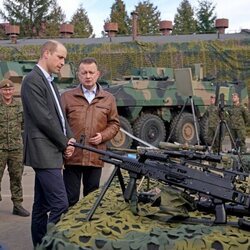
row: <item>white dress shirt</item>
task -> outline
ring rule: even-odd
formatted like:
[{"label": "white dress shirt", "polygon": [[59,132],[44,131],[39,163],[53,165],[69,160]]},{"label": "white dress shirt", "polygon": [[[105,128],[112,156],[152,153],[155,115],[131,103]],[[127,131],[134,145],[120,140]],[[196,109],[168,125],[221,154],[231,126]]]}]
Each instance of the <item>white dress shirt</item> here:
[{"label": "white dress shirt", "polygon": [[81,85],[83,93],[84,93],[84,95],[88,101],[89,103],[90,104],[95,97],[97,88],[96,86],[91,90],[86,89],[83,85]]}]

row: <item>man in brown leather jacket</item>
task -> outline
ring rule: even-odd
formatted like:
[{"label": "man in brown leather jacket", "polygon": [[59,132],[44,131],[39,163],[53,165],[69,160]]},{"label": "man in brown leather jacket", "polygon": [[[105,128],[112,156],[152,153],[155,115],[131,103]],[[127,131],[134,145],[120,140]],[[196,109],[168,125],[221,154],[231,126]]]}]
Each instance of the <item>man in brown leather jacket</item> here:
[{"label": "man in brown leather jacket", "polygon": [[[77,141],[79,141],[84,137],[84,143],[99,149],[106,149],[106,142],[113,138],[119,130],[120,126],[118,113],[114,96],[108,92],[103,90],[101,86],[97,83],[100,73],[98,70],[97,61],[93,58],[85,58],[80,62],[77,73],[80,84],[75,88],[65,92],[62,94],[61,99],[63,108],[66,114],[66,117]],[[102,168],[104,164],[100,159],[100,155],[92,152],[76,148],[74,153],[71,158],[65,160],[64,180],[70,206],[72,206],[78,202],[80,194],[81,180],[83,184],[83,195],[85,196],[99,187],[99,180],[100,182]]]}]

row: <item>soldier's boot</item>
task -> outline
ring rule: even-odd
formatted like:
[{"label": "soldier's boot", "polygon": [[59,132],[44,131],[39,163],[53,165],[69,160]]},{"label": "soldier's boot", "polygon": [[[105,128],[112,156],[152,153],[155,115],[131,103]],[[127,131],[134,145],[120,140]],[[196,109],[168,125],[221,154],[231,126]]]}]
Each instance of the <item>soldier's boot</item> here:
[{"label": "soldier's boot", "polygon": [[16,215],[24,217],[26,217],[30,216],[30,214],[26,209],[21,206],[23,205],[14,205],[13,210],[13,214]]}]

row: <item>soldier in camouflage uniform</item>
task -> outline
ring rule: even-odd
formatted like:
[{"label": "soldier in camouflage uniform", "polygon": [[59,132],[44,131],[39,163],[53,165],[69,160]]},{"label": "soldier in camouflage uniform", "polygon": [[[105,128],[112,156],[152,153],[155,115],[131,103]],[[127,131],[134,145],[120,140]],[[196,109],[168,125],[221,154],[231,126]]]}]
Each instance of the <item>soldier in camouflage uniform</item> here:
[{"label": "soldier in camouflage uniform", "polygon": [[[207,134],[209,141],[210,144],[212,144],[214,138],[214,143],[212,146],[212,151],[214,152],[218,152],[220,148],[219,145],[219,133],[216,133],[217,126],[219,125],[220,119],[219,114],[219,110],[217,106],[215,104],[215,97],[213,94],[210,98],[210,105],[207,109],[204,114],[204,118],[207,118],[208,120],[208,130]],[[215,133],[216,135],[216,137],[215,138]]]},{"label": "soldier in camouflage uniform", "polygon": [[[5,79],[0,82],[0,185],[6,165],[8,169],[10,180],[11,199],[14,205],[13,210],[13,214],[25,217],[31,215],[28,211],[22,207],[23,198],[22,185],[21,183],[23,171],[22,156],[23,145],[22,140],[21,133],[23,125],[23,114],[21,102],[19,102],[13,98],[14,90],[14,83],[7,79]],[[0,193],[0,202],[2,199]],[[1,190],[1,184],[0,186],[0,192]]]},{"label": "soldier in camouflage uniform", "polygon": [[[231,108],[228,110],[229,116],[229,120],[230,130],[234,141],[240,148],[240,152],[242,153],[246,152],[246,126],[249,121],[249,117],[248,110],[246,106],[240,104],[240,99],[238,93],[233,93],[232,96],[232,100],[233,104]],[[232,144],[232,148],[234,148],[233,142]]]}]

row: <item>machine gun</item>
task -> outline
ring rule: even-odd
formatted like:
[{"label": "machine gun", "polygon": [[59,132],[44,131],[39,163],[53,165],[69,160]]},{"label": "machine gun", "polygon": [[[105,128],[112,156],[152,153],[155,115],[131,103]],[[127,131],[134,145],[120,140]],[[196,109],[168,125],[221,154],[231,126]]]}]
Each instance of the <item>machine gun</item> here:
[{"label": "machine gun", "polygon": [[[110,177],[106,183],[94,205],[88,214],[86,220],[90,220],[101,200],[116,174],[118,174],[125,201],[129,202],[136,196],[136,180],[144,176],[164,183],[175,187],[180,188],[208,196],[213,203],[214,204],[215,216],[214,224],[223,224],[227,223],[227,216],[225,207],[225,203],[229,202],[243,206],[248,211],[250,207],[250,196],[240,191],[237,191],[231,174],[229,178],[219,174],[214,173],[191,168],[179,163],[150,160],[145,157],[141,159],[134,159],[111,152],[97,149],[89,146],[78,143],[73,143],[74,146],[100,154],[103,161],[114,165],[115,167]],[[120,168],[129,171],[130,179],[125,189],[125,187],[121,173]],[[244,221],[244,226],[250,226],[249,221]]]}]

